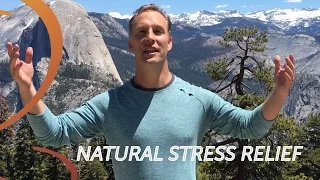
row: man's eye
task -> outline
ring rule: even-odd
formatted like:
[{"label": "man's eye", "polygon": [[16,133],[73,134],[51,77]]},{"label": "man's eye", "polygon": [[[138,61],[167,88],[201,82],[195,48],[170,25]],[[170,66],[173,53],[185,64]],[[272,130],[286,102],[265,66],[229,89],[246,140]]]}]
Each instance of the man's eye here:
[{"label": "man's eye", "polygon": [[145,30],[141,30],[137,32],[140,34],[145,34],[147,32]]},{"label": "man's eye", "polygon": [[160,30],[156,30],[155,29],[154,34],[158,35],[162,34],[162,31]]}]

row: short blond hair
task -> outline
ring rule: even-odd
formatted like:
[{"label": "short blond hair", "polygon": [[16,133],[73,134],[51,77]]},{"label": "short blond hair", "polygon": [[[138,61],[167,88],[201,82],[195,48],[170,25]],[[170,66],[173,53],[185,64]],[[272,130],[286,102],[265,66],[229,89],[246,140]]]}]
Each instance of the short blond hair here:
[{"label": "short blond hair", "polygon": [[148,11],[154,11],[158,12],[162,15],[163,15],[166,20],[167,20],[168,30],[168,31],[171,36],[171,27],[172,23],[170,18],[163,9],[154,4],[146,4],[148,5],[144,5],[137,9],[133,14],[134,14],[130,20],[129,21],[129,37],[131,37],[132,33],[133,24],[136,17],[142,13]]}]

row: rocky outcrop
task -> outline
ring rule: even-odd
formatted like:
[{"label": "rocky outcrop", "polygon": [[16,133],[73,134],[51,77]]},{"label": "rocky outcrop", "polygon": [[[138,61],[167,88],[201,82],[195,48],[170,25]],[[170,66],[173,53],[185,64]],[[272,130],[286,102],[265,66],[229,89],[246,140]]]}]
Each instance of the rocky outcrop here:
[{"label": "rocky outcrop", "polygon": [[[76,107],[86,100],[110,88],[121,85],[122,81],[111,57],[110,53],[105,44],[102,35],[82,6],[69,0],[57,0],[48,4],[55,14],[59,21],[63,36],[63,55],[58,73],[52,85],[44,98],[45,102],[59,112]],[[8,71],[8,59],[6,52],[5,42],[9,41],[20,44],[21,50],[21,59],[24,59],[25,49],[29,46],[33,47],[34,53],[33,61],[36,71],[34,77],[34,85],[38,88],[46,75],[50,59],[50,40],[45,25],[35,12],[27,6],[24,5],[12,10],[13,16],[7,17],[1,16],[0,23],[2,27],[0,30],[1,37],[0,42],[0,67],[2,75],[0,78],[1,91],[0,92],[2,96],[6,97],[10,104],[11,111],[14,111],[15,107],[19,101],[17,94],[17,89]]]},{"label": "rocky outcrop", "polygon": [[320,98],[319,94],[320,90],[320,75],[310,74],[299,74],[296,79],[294,84],[291,90],[287,100],[284,106],[284,111],[287,115],[296,117],[296,119],[300,122],[307,120],[308,115],[311,113],[320,113],[319,106],[320,108]]}]

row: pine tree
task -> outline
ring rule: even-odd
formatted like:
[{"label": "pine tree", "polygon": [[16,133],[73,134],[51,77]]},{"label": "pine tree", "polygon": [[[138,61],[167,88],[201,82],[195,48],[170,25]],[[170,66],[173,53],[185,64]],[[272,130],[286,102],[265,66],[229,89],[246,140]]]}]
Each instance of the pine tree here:
[{"label": "pine tree", "polygon": [[[14,132],[11,126],[7,128],[0,131],[0,177],[10,177],[12,173],[11,168],[12,170],[12,159],[14,151],[14,149],[12,145],[11,146],[14,135]],[[7,120],[10,116],[8,104],[7,104],[5,99],[1,97],[0,98],[0,124],[1,124]]]},{"label": "pine tree", "polygon": [[103,164],[99,160],[95,159],[92,161],[87,161],[83,163],[81,173],[80,179],[87,180],[94,180],[92,179],[99,180],[104,180],[111,179],[108,177],[108,173],[105,168]]},{"label": "pine tree", "polygon": [[299,160],[300,165],[299,169],[295,172],[296,174],[301,173],[308,176],[308,177],[312,177],[314,179],[320,179],[320,114],[310,114],[307,121],[302,125],[303,132],[301,136],[301,140],[304,147],[304,150],[301,157],[300,158],[300,162]]},{"label": "pine tree", "polygon": [[[80,173],[80,177],[85,178],[95,176],[103,179],[107,177],[108,180],[114,180],[114,174],[112,166],[112,160],[99,162],[91,161],[93,162],[81,161],[77,162],[78,168]],[[102,146],[107,146],[104,136],[100,135],[97,136],[83,143],[79,144],[80,145],[87,149],[88,146],[91,146],[91,151],[95,150],[97,146],[104,147]],[[102,151],[102,157],[106,157],[106,151]],[[88,168],[90,167],[88,166],[92,167],[94,168]],[[87,170],[89,169],[90,171]]]},{"label": "pine tree", "polygon": [[[265,51],[267,39],[266,32],[260,32],[255,28],[241,28],[235,29],[231,28],[226,30],[222,40],[219,41],[219,44],[224,47],[235,47],[238,51],[230,56],[225,56],[215,61],[208,63],[206,67],[206,71],[213,80],[217,81],[221,81],[219,85],[213,91],[217,93],[221,92],[229,88],[228,95],[230,97],[234,104],[244,109],[251,109],[257,106],[264,99],[259,97],[258,90],[263,90],[263,88],[252,90],[249,85],[246,84],[245,79],[245,74],[248,73],[257,80],[269,80],[268,74],[264,75],[259,72],[268,72],[267,68],[264,66],[264,62],[259,61],[255,54]],[[236,141],[238,145],[238,151],[235,162],[230,162],[227,169],[237,169],[237,173],[236,178],[241,180],[246,178],[247,170],[247,161],[240,161],[241,154],[243,147],[249,145],[248,140],[234,139],[230,138],[219,145],[228,144]],[[221,86],[226,81],[230,81],[222,87]],[[235,90],[236,96],[234,94],[233,90]],[[225,176],[226,174],[221,175]]]},{"label": "pine tree", "polygon": [[12,179],[20,180],[21,179],[47,179],[45,172],[46,166],[42,160],[42,154],[33,150],[32,146],[40,146],[36,141],[31,128],[27,120],[25,115],[20,121],[16,136],[15,137],[15,150],[13,166],[13,171]]},{"label": "pine tree", "polygon": [[[217,60],[207,63],[206,70],[210,77],[220,84],[212,91],[216,93],[226,93],[231,103],[244,109],[253,109],[264,101],[274,88],[272,68],[266,66],[266,60],[263,60],[265,47],[268,41],[266,32],[261,32],[255,28],[246,28],[227,29],[222,39],[219,44],[233,52],[231,55],[224,56]],[[204,145],[210,145],[215,146],[232,144],[238,146],[235,160],[230,162],[220,162],[200,163],[198,167],[198,177],[205,177],[205,174],[209,175],[208,179],[270,179],[277,178],[281,179],[285,176],[281,174],[288,174],[291,172],[295,172],[299,165],[297,162],[283,162],[279,161],[269,162],[265,161],[261,162],[257,162],[241,161],[240,157],[244,146],[271,146],[271,155],[275,154],[277,146],[292,145],[300,145],[297,139],[301,133],[301,131],[294,118],[288,118],[281,114],[277,118],[274,126],[264,138],[257,140],[244,140],[228,138],[224,141],[217,143],[210,143],[212,138],[218,135],[214,132],[208,132],[203,141]]]},{"label": "pine tree", "polygon": [[[71,176],[71,175],[66,165],[57,158],[53,156],[48,154],[44,154],[43,157],[45,159],[43,159],[46,163],[46,170],[45,172],[48,177],[48,180],[69,180]],[[66,147],[58,147],[60,148],[52,147],[45,147],[48,149],[52,150],[61,154],[67,157],[69,156],[68,152],[68,146],[64,146]],[[58,107],[54,106],[52,102],[48,102],[50,103],[47,103],[48,108],[52,111],[53,114],[57,114],[61,113],[61,109],[57,108]]]}]

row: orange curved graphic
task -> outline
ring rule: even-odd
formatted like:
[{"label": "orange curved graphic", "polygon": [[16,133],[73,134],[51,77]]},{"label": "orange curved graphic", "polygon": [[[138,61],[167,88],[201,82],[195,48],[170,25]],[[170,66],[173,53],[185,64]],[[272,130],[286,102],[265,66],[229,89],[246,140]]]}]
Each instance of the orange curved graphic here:
[{"label": "orange curved graphic", "polygon": [[13,124],[21,118],[30,111],[35,104],[44,96],[46,92],[49,88],[58,70],[60,63],[62,55],[63,40],[60,25],[56,17],[50,8],[41,0],[20,0],[32,8],[40,16],[43,21],[47,29],[50,38],[51,48],[51,59],[48,70],[47,74],[41,86],[36,94],[31,101],[27,104],[17,113],[12,116],[6,121],[0,125],[0,130],[4,129]]},{"label": "orange curved graphic", "polygon": [[59,153],[45,148],[39,147],[34,147],[32,148],[36,151],[44,152],[47,153],[56,157],[66,165],[69,170],[71,174],[71,180],[77,180],[77,170],[74,164],[66,157]]},{"label": "orange curved graphic", "polygon": [[[6,11],[0,10],[0,15],[4,15],[11,16],[13,14],[11,13]],[[1,179],[0,178],[0,180],[1,180]]]}]

